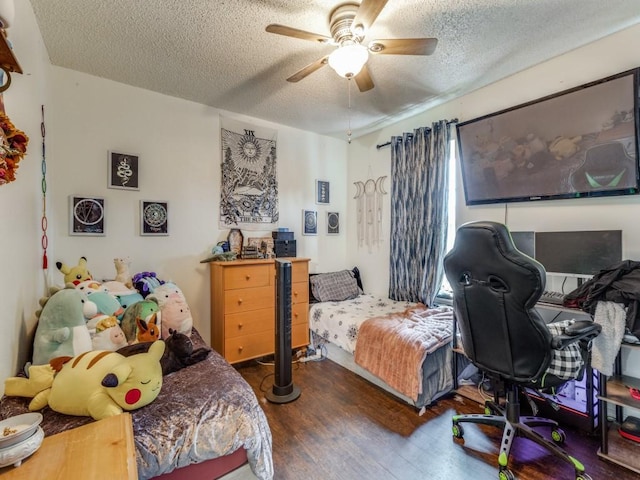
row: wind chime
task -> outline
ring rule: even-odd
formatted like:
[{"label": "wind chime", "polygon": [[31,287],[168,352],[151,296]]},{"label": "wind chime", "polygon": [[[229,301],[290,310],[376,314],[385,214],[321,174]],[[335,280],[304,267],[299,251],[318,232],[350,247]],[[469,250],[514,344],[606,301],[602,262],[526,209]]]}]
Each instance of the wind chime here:
[{"label": "wind chime", "polygon": [[389,193],[384,190],[384,182],[387,176],[381,176],[376,179],[370,178],[365,181],[359,181],[353,182],[357,189],[356,195],[353,197],[356,201],[357,219],[357,229],[358,247],[361,248],[366,244],[369,254],[382,243],[383,196]]}]

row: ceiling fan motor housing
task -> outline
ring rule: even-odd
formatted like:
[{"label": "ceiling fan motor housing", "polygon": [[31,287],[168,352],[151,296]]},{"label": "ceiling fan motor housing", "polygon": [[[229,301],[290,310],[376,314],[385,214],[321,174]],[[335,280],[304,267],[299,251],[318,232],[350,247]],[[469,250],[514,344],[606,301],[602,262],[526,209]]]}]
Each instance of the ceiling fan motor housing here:
[{"label": "ceiling fan motor housing", "polygon": [[364,35],[357,36],[352,29],[352,24],[360,4],[352,3],[345,3],[335,8],[330,15],[330,31],[335,43],[340,45],[346,42],[360,43],[364,37]]}]

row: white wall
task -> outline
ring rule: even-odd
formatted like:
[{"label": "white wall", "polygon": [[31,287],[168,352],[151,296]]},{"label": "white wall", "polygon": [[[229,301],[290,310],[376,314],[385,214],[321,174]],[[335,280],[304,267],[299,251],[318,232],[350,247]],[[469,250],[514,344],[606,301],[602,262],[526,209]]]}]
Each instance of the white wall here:
[{"label": "white wall", "polygon": [[[630,69],[640,65],[640,50],[632,46],[640,44],[640,24],[538,65],[421,114],[361,138],[352,146],[348,175],[349,184],[361,178],[371,165],[376,175],[390,175],[390,152],[388,148],[377,151],[376,144],[387,142],[391,137],[421,126],[430,126],[433,121],[458,118],[461,122],[475,118]],[[458,173],[457,184],[456,225],[475,220],[490,220],[504,222],[512,229],[542,231],[567,230],[618,229],[623,230],[623,257],[640,260],[640,224],[635,220],[640,212],[640,196],[634,196],[593,199],[572,199],[466,207],[461,180]],[[357,246],[354,228],[349,228],[349,258],[357,259],[357,264],[362,265],[365,285],[378,292],[388,292],[388,249],[386,245],[371,254]],[[624,359],[632,374],[640,375],[640,361],[632,362]],[[353,218],[355,210],[355,202],[349,200],[349,212]],[[385,226],[389,225],[389,209],[385,213]]]},{"label": "white wall", "polygon": [[[14,76],[12,87],[4,94],[7,112],[18,128],[24,130],[31,139],[27,157],[21,162],[17,182],[0,187],[0,245],[3,262],[0,271],[0,291],[4,292],[0,318],[4,330],[0,340],[0,395],[5,377],[13,375],[27,362],[39,298],[46,293],[46,284],[62,285],[62,275],[55,267],[56,260],[75,265],[80,256],[87,256],[91,272],[99,279],[115,277],[114,257],[130,256],[132,272],[155,270],[161,278],[174,280],[183,290],[191,308],[195,324],[205,339],[209,339],[209,266],[199,263],[229,231],[218,229],[220,170],[220,113],[278,130],[279,226],[292,229],[298,242],[298,256],[311,257],[311,269],[327,271],[346,266],[346,234],[326,236],[326,211],[338,211],[346,225],[346,142],[221,111],[213,108],[135,88],[50,65],[31,7],[28,2],[16,2],[16,19],[8,33],[25,74]],[[101,196],[106,200],[106,237],[68,236],[68,196],[74,194]],[[107,152],[112,149],[140,155],[140,191],[107,189]],[[169,201],[169,237],[139,237],[139,200]],[[46,115],[49,275],[43,275],[40,220],[42,215],[40,105],[45,105]],[[301,236],[302,208],[319,210],[319,236]],[[315,205],[315,179],[331,181],[331,205]],[[243,232],[245,237],[271,235],[269,231]]]},{"label": "white wall", "polygon": [[[220,113],[278,130],[277,140],[280,225],[295,231],[299,256],[311,258],[311,269],[341,269],[346,261],[346,234],[328,237],[324,232],[326,210],[341,211],[346,222],[346,145],[343,141],[220,111],[216,109],[53,66],[53,115],[52,128],[54,137],[52,179],[55,189],[52,201],[55,228],[56,260],[75,265],[80,256],[86,256],[92,273],[97,279],[114,278],[114,257],[130,256],[132,272],[155,271],[160,278],[175,281],[184,292],[191,309],[195,324],[205,339],[209,339],[210,287],[208,266],[198,262],[210,255],[210,250],[218,241],[226,239],[228,229],[218,229],[220,182]],[[102,237],[68,236],[68,195],[104,196],[106,205],[106,235]],[[107,189],[107,159],[109,150],[138,154],[140,164],[140,191]],[[167,201],[169,205],[169,236],[143,237],[139,235],[139,203],[141,199]],[[319,209],[320,234],[316,236],[301,236],[302,208]],[[314,203],[316,178],[330,180],[332,204],[320,208]],[[244,237],[272,235],[270,230],[259,232],[243,231]],[[55,280],[61,283],[62,275],[56,271]]]},{"label": "white wall", "polygon": [[16,181],[0,186],[0,291],[2,295],[2,307],[0,311],[0,325],[3,333],[0,337],[0,395],[4,390],[4,378],[15,373],[27,359],[30,347],[24,340],[35,324],[34,311],[38,305],[37,299],[44,294],[44,278],[41,267],[42,252],[40,219],[42,215],[41,170],[41,108],[48,90],[48,62],[41,38],[29,2],[16,2],[16,13],[14,22],[7,32],[24,74],[12,74],[12,84],[4,93],[5,111],[16,127],[26,133],[30,139],[26,156],[19,164]]}]

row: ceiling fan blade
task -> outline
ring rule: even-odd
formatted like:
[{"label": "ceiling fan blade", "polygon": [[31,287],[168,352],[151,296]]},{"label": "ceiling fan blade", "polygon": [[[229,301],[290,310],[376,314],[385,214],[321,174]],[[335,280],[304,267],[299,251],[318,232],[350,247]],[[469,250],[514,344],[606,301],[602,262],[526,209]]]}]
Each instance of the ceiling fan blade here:
[{"label": "ceiling fan blade", "polygon": [[271,24],[266,27],[267,32],[291,37],[322,43],[328,43],[332,41],[332,38],[322,35],[298,29],[277,24]]},{"label": "ceiling fan blade", "polygon": [[369,45],[369,52],[376,54],[390,54],[413,55],[430,55],[434,52],[438,42],[437,38],[417,38],[413,39],[377,39],[372,41]]},{"label": "ceiling fan blade", "polygon": [[288,78],[287,77],[287,81],[295,83],[301,80],[312,73],[319,69],[328,63],[328,55],[327,55],[308,65],[303,68]]},{"label": "ceiling fan blade", "polygon": [[355,76],[355,80],[360,92],[366,92],[374,87],[373,81],[368,70],[366,65],[364,65],[360,72]]},{"label": "ceiling fan blade", "polygon": [[361,24],[366,32],[369,29],[387,3],[388,0],[362,0],[362,1],[357,11],[352,24],[355,27]]}]

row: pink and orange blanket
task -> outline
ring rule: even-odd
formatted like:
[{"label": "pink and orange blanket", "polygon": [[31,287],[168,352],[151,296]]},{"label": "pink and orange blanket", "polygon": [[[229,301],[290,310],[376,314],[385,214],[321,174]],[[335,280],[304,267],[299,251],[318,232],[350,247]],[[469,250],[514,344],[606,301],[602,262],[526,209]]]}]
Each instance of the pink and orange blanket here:
[{"label": "pink and orange blanket", "polygon": [[399,392],[414,400],[422,393],[422,366],[428,354],[451,342],[453,330],[453,310],[449,307],[428,308],[421,304],[417,306],[409,308],[403,312],[395,313],[369,319],[363,322],[359,329],[355,352],[355,362],[384,381]]}]

